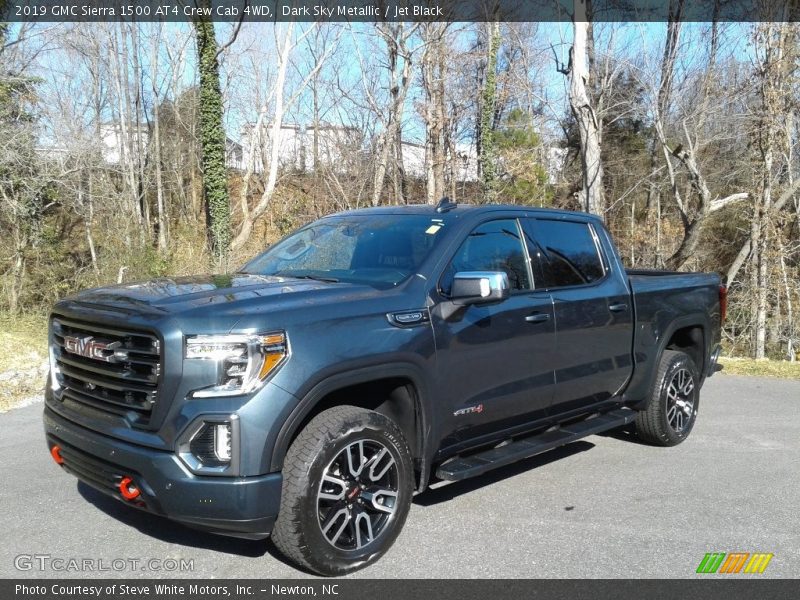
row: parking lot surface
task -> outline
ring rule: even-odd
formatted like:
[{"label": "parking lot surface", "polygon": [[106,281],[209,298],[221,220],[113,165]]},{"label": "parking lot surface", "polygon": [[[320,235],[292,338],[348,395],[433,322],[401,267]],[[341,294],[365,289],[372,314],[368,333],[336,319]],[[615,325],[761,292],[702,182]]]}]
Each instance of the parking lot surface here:
[{"label": "parking lot surface", "polygon": [[[767,552],[775,555],[763,575],[733,575],[729,577],[800,577],[800,381],[738,377],[721,374],[709,380],[701,395],[699,419],[689,440],[675,449],[646,446],[624,431],[592,437],[472,480],[437,486],[416,497],[406,525],[396,544],[380,562],[352,576],[378,578],[539,578],[639,578],[719,577],[694,573],[706,552]],[[149,577],[280,578],[310,577],[284,562],[268,541],[252,542],[200,533],[132,509],[87,487],[57,468],[45,449],[40,403],[0,415],[0,528],[3,532],[0,563],[1,577]],[[95,570],[84,572],[39,569],[35,560],[29,570],[17,570],[31,563],[19,555],[94,560]],[[115,559],[141,561],[118,571],[96,571],[100,564],[109,569]],[[167,570],[169,559],[191,561],[191,572]]]}]

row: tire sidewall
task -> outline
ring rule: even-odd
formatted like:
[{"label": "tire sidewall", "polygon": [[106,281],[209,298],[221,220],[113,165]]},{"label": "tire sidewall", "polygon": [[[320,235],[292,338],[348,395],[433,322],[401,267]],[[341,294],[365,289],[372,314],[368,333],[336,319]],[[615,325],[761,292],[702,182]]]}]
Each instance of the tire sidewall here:
[{"label": "tire sidewall", "polygon": [[[361,568],[379,559],[392,545],[401,531],[409,510],[413,493],[413,467],[407,443],[394,423],[377,413],[365,413],[369,417],[358,422],[345,423],[339,431],[330,431],[327,437],[320,440],[317,453],[309,466],[304,493],[295,507],[295,516],[302,525],[302,531],[308,552],[306,556],[312,566],[326,574],[341,574]],[[317,508],[318,492],[324,471],[332,460],[349,445],[358,440],[372,440],[380,443],[388,449],[398,466],[399,480],[396,510],[376,540],[359,550],[347,551],[336,548],[325,537],[318,523]]]},{"label": "tire sidewall", "polygon": [[[693,360],[687,355],[683,353],[676,353],[670,358],[663,376],[659,381],[658,398],[658,406],[662,429],[666,440],[672,445],[682,442],[691,434],[697,418],[699,406],[699,372]],[[675,374],[682,369],[688,370],[692,377],[694,385],[692,393],[694,403],[690,422],[680,433],[676,432],[669,423],[667,416],[667,389]]]}]

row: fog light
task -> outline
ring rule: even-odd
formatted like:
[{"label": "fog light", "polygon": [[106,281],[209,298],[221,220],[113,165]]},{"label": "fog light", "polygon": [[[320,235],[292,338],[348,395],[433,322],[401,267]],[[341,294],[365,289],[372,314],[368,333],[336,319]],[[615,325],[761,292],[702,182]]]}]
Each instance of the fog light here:
[{"label": "fog light", "polygon": [[231,456],[231,430],[230,423],[222,423],[214,425],[214,453],[219,460],[225,462],[230,462]]},{"label": "fog light", "polygon": [[192,439],[190,445],[191,454],[204,466],[218,467],[228,465],[232,458],[232,434],[230,422],[205,422]]}]

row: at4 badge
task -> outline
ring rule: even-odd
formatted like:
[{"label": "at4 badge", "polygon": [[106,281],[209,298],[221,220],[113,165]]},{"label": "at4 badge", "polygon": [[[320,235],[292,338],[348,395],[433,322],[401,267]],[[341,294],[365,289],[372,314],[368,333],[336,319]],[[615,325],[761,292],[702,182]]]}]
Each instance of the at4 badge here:
[{"label": "at4 badge", "polygon": [[483,410],[483,404],[479,404],[477,405],[463,408],[455,411],[453,416],[463,416],[468,414],[477,413],[481,413]]}]

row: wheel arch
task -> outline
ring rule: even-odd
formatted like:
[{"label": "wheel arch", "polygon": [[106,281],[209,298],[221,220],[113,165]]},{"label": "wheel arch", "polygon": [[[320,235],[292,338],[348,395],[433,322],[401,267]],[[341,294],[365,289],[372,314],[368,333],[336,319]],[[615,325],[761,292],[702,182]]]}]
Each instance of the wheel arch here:
[{"label": "wheel arch", "polygon": [[702,324],[697,324],[674,328],[665,345],[661,352],[663,354],[663,350],[673,350],[680,351],[688,355],[693,361],[698,370],[698,374],[702,379],[702,374],[705,373],[705,364],[706,336],[705,329]]},{"label": "wheel arch", "polygon": [[425,401],[427,392],[423,377],[418,368],[411,364],[400,363],[361,368],[335,374],[327,377],[313,386],[300,400],[280,429],[271,455],[270,472],[280,471],[290,445],[310,420],[326,409],[342,405],[353,405],[379,412],[395,421],[406,436],[410,447],[418,477],[417,490],[424,489],[429,473],[428,440],[432,416],[427,408],[430,404]]},{"label": "wheel arch", "polygon": [[[656,346],[652,353],[652,359],[640,366],[635,367],[636,371],[631,384],[624,395],[631,407],[637,410],[645,410],[650,400],[650,391],[654,382],[654,378],[658,375],[658,367],[665,350],[671,349],[686,352],[694,361],[697,367],[701,386],[705,379],[705,365],[709,351],[709,337],[710,325],[707,315],[700,313],[694,313],[673,319],[664,329],[662,334],[658,337]],[[638,353],[642,349],[634,349]]]}]

